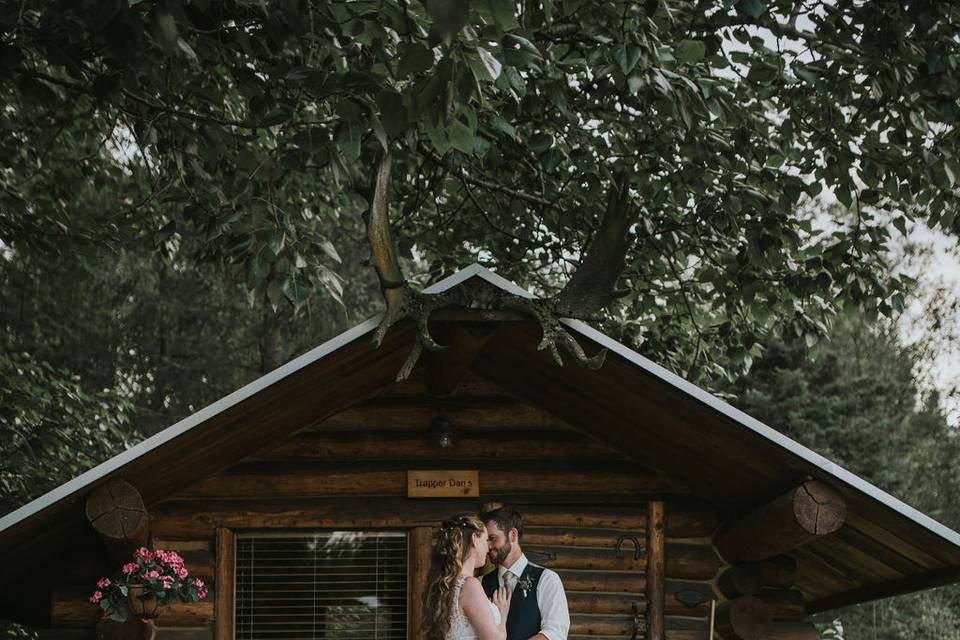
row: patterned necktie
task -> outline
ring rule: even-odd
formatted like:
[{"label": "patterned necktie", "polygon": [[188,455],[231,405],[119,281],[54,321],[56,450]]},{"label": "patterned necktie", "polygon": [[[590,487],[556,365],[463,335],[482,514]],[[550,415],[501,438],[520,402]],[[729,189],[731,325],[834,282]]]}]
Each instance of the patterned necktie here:
[{"label": "patterned necktie", "polygon": [[503,576],[504,586],[506,586],[509,594],[513,594],[513,592],[517,582],[517,577],[514,573],[510,571],[506,571]]}]

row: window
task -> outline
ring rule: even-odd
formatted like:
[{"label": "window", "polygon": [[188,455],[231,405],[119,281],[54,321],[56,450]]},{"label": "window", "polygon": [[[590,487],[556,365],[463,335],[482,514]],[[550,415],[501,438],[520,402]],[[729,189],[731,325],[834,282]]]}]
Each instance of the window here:
[{"label": "window", "polygon": [[235,606],[235,637],[239,640],[398,640],[406,637],[407,583],[407,535],[402,532],[326,531],[306,533],[262,534],[239,534],[236,539]]}]

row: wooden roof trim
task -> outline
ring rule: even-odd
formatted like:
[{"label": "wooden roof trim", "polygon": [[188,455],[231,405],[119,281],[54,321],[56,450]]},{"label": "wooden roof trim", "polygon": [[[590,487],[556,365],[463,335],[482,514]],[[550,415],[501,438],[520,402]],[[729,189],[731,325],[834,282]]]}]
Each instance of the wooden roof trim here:
[{"label": "wooden roof trim", "polygon": [[817,467],[826,474],[888,507],[954,545],[960,547],[960,534],[933,519],[838,465],[711,394],[646,358],[581,321],[564,319],[562,323],[583,336],[623,358],[653,376],[674,387],[734,422],[739,424],[790,453]]},{"label": "wooden roof trim", "polygon": [[359,338],[370,333],[377,327],[382,314],[378,314],[250,383],[178,422],[30,502],[0,519],[0,535],[14,526],[53,505],[83,491],[88,487],[151,451],[161,447],[228,409]]}]

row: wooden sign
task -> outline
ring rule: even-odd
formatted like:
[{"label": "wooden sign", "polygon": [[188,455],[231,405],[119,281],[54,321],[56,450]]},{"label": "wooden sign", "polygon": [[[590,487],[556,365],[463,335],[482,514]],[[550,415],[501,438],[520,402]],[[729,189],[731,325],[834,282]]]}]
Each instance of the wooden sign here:
[{"label": "wooden sign", "polygon": [[418,471],[410,470],[407,474],[407,496],[413,498],[439,498],[462,497],[479,497],[479,473],[475,470],[422,470]]}]

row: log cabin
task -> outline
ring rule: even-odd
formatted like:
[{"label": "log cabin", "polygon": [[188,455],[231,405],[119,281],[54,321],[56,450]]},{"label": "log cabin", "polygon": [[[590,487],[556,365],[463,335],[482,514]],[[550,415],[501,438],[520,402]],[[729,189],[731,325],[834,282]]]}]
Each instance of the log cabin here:
[{"label": "log cabin", "polygon": [[[446,351],[425,353],[405,381],[395,381],[418,329],[409,322],[395,325],[375,350],[369,345],[377,317],[344,333],[0,519],[0,618],[32,625],[44,639],[163,637],[170,640],[418,638],[431,537],[442,518],[506,503],[524,515],[523,548],[531,560],[559,572],[569,598],[572,640],[697,640],[709,637],[790,640],[819,638],[807,616],[843,606],[953,583],[960,579],[960,535],[580,321],[561,320],[564,329],[590,354],[606,353],[602,367],[560,366],[538,346],[540,328],[525,315],[483,306],[490,292],[529,298],[530,293],[476,264],[424,290],[428,297],[459,289],[464,304],[434,311],[429,330]],[[166,606],[154,622],[105,623],[88,599],[97,578],[117,572],[125,556],[139,544],[180,551],[191,571],[212,585],[206,601]]]}]

